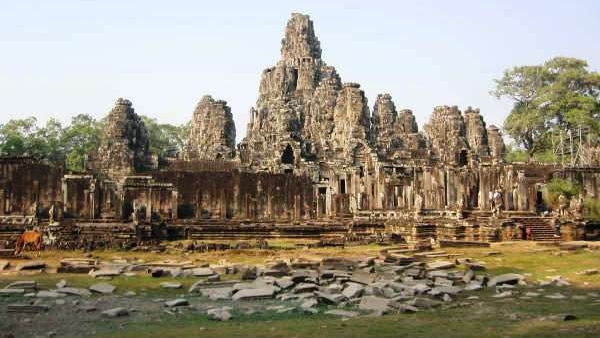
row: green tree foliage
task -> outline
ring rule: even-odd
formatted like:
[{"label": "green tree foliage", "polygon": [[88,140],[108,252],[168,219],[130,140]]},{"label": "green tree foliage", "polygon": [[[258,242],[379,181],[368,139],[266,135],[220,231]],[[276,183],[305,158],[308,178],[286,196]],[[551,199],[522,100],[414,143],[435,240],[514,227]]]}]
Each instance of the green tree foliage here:
[{"label": "green tree foliage", "polygon": [[186,124],[178,126],[169,124],[162,124],[157,122],[156,119],[150,118],[146,116],[142,116],[142,119],[148,131],[150,147],[151,153],[156,155],[160,158],[174,157],[183,150],[188,139],[190,130],[189,124]]},{"label": "green tree foliage", "polygon": [[512,100],[514,104],[512,109],[504,124],[504,129],[515,140],[516,144],[526,150],[529,160],[533,160],[535,154],[552,151],[552,144],[556,144],[556,138],[559,133],[582,126],[590,129],[593,136],[596,140],[600,132],[600,106],[599,102],[600,88],[600,74],[588,71],[586,62],[578,59],[562,57],[558,57],[547,61],[543,65],[525,66],[520,66],[505,71],[501,79],[496,80],[496,89],[492,92],[497,98],[506,97]]},{"label": "green tree foliage", "polygon": [[[104,120],[97,120],[86,114],[79,114],[71,119],[70,124],[64,127],[55,119],[50,119],[42,126],[38,126],[38,120],[34,117],[11,120],[4,124],[0,124],[0,156],[31,156],[44,161],[61,164],[65,164],[67,169],[72,172],[84,172],[86,168],[86,161],[100,146],[104,124]],[[182,151],[187,141],[190,131],[190,123],[178,126],[167,124],[160,124],[154,119],[142,116],[149,133],[151,152],[160,158],[173,157]]]},{"label": "green tree foliage", "polygon": [[66,167],[73,172],[81,172],[85,171],[85,166],[86,160],[100,145],[102,135],[103,123],[86,114],[79,114],[71,119],[70,125],[64,129],[61,141],[65,149],[66,159]]}]

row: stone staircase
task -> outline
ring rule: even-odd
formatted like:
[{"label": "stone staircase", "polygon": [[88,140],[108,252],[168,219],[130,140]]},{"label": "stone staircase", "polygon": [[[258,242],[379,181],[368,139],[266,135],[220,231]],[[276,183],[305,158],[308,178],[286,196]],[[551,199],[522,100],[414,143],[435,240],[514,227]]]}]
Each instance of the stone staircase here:
[{"label": "stone staircase", "polygon": [[513,220],[516,223],[522,224],[524,227],[528,227],[532,229],[532,235],[534,241],[555,242],[560,240],[560,238],[554,236],[555,232],[554,228],[551,224],[552,218],[546,217],[514,217]]}]

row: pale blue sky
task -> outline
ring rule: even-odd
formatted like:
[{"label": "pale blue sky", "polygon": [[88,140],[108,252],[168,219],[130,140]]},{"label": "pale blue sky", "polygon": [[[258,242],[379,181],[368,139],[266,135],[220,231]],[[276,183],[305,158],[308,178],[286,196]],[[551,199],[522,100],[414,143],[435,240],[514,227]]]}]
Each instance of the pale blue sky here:
[{"label": "pale blue sky", "polygon": [[244,136],[250,108],[257,100],[260,72],[279,60],[279,48],[285,25],[292,11],[311,15],[327,63],[336,67],[344,82],[359,82],[366,92],[371,108],[378,93],[390,92],[398,108],[409,108],[414,110],[421,128],[435,105],[457,105],[462,109],[469,105],[480,108],[488,123],[500,125],[510,108],[510,102],[497,100],[488,93],[493,87],[493,79],[501,76],[503,70],[515,65],[536,64],[555,56],[571,56],[586,59],[594,70],[600,69],[600,1],[342,1],[124,1],[60,1],[0,0],[0,122],[33,115],[44,122],[50,115],[66,122],[75,114],[88,113],[98,118],[107,114],[118,96],[131,99],[137,112],[171,123],[182,123],[190,119],[195,105],[204,93],[227,100],[234,113],[239,140]]}]

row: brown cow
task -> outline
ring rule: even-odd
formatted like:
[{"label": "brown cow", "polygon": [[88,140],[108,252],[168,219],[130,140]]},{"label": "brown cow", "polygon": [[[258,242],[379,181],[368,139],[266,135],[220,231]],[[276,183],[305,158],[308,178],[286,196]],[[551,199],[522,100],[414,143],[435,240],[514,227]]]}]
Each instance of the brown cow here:
[{"label": "brown cow", "polygon": [[42,238],[42,233],[37,230],[28,230],[23,233],[19,238],[16,243],[15,248],[14,255],[17,255],[23,252],[23,251],[28,244],[34,244],[37,252],[38,258],[41,254]]}]

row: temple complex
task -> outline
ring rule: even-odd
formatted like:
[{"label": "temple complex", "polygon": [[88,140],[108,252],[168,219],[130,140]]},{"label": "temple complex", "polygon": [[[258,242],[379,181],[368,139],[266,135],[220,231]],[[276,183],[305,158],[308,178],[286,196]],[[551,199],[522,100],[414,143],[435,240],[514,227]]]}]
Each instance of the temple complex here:
[{"label": "temple complex", "polygon": [[61,167],[43,164],[28,158],[0,158],[0,236],[8,238],[34,224],[52,229],[71,241],[84,236],[91,241],[144,240],[156,238],[210,238],[295,237],[318,238],[327,234],[366,236],[375,234],[396,235],[408,243],[431,239],[449,241],[499,241],[513,237],[518,225],[531,228],[535,240],[556,240],[553,230],[556,222],[563,224],[563,238],[578,239],[584,237],[587,223],[583,218],[581,198],[572,200],[568,214],[552,214],[544,185],[554,177],[567,178],[585,188],[585,196],[597,198],[600,192],[600,167],[575,168],[535,164],[508,164],[503,161],[505,146],[500,129],[486,123],[480,109],[444,105],[435,107],[426,125],[419,129],[412,111],[396,104],[389,93],[379,94],[371,107],[359,83],[344,82],[335,68],[325,63],[313,23],[307,15],[294,13],[286,25],[279,62],[261,72],[257,103],[250,111],[250,118],[245,137],[236,145],[236,130],[231,109],[225,101],[203,96],[191,116],[191,136],[180,157],[159,165],[150,152],[147,130],[128,99],[118,99],[109,114],[100,149],[89,156],[87,173],[70,175]]}]

